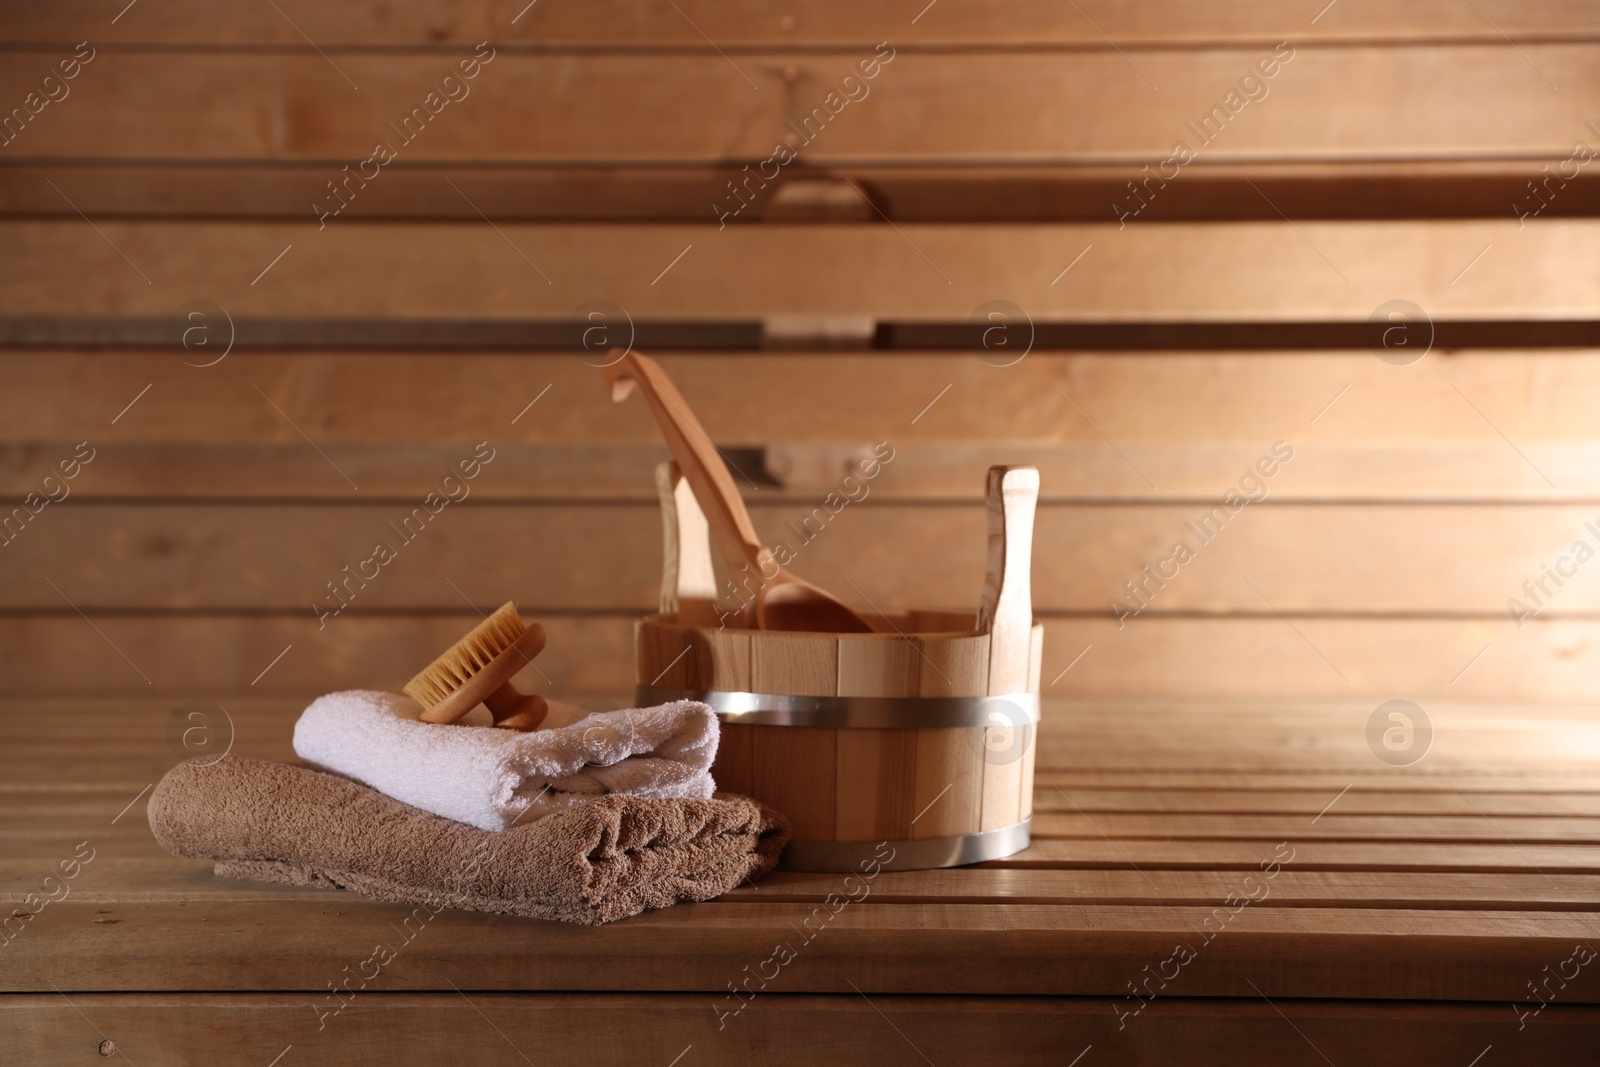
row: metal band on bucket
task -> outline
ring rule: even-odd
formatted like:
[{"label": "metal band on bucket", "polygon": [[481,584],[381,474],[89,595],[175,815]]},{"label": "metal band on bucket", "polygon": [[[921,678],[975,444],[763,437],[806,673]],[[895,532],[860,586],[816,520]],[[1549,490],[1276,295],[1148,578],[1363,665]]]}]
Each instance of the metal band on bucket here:
[{"label": "metal band on bucket", "polygon": [[1039,694],[1030,692],[968,697],[898,697],[814,696],[668,688],[642,684],[636,686],[636,700],[642,708],[685,699],[708,703],[724,722],[833,728],[910,729],[927,728],[970,728],[1032,725],[1040,720]]},{"label": "metal band on bucket", "polygon": [[[883,870],[911,870],[953,867],[1007,857],[1027,847],[1030,841],[1031,819],[990,831],[926,839],[874,842],[790,841],[778,864],[780,869],[795,871],[835,872],[865,871],[868,864],[876,863]],[[890,852],[889,859],[883,858],[886,848]]]}]

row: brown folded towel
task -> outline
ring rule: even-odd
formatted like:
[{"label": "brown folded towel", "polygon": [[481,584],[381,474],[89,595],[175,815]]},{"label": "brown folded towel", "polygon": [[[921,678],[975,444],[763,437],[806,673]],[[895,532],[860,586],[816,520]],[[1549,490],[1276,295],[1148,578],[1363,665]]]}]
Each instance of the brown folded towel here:
[{"label": "brown folded towel", "polygon": [[202,757],[175,766],[157,785],[148,804],[149,823],[160,845],[185,858],[212,858],[218,876],[345,888],[379,900],[507,913],[593,926],[683,901],[711,899],[773,868],[789,834],[785,819],[749,798],[728,794],[709,799],[655,799],[613,794],[501,832],[485,831],[413,808],[354,781],[299,766],[229,756],[213,763]]}]

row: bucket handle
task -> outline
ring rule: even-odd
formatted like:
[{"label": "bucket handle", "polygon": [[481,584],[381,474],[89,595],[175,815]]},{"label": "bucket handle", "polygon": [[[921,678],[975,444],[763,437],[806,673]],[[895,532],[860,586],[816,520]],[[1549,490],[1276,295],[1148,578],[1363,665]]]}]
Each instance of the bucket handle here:
[{"label": "bucket handle", "polygon": [[993,466],[987,472],[985,497],[988,517],[988,552],[985,578],[977,616],[977,630],[990,634],[989,693],[1023,692],[1029,688],[1033,626],[1031,598],[1031,553],[1034,521],[1040,480],[1036,466]]},{"label": "bucket handle", "polygon": [[663,523],[663,568],[659,607],[661,614],[676,616],[681,626],[711,626],[717,623],[716,599],[717,593],[712,559],[708,522],[690,486],[676,462],[663,462],[656,467],[655,476]]}]

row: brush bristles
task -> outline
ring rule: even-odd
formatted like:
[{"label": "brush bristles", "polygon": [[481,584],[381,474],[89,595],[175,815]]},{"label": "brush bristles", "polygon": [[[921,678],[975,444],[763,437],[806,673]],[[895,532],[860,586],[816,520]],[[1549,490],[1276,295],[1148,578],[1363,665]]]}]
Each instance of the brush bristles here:
[{"label": "brush bristles", "polygon": [[437,704],[459,688],[527,631],[513,602],[507,602],[406,684],[403,691],[427,708]]}]

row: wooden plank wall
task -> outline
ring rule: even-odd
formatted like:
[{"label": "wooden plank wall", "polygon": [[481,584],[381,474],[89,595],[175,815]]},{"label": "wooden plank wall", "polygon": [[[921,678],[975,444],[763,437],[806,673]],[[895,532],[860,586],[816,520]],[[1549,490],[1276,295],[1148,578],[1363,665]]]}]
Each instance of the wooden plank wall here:
[{"label": "wooden plank wall", "polygon": [[[89,3],[0,7],[1,103],[0,168],[0,683],[10,694],[303,692],[398,684],[488,609],[510,597],[551,630],[550,648],[523,684],[568,693],[624,695],[632,682],[631,621],[653,605],[660,564],[651,468],[665,453],[641,403],[612,406],[574,320],[606,302],[612,327],[661,359],[736,466],[764,534],[785,539],[878,441],[895,457],[801,552],[797,572],[878,608],[974,606],[983,574],[982,470],[994,462],[1042,468],[1033,600],[1046,626],[1046,693],[1097,699],[1459,698],[1576,701],[1600,697],[1600,572],[1574,544],[1600,551],[1600,169],[1600,21],[1590,3],[1219,3],[809,4],[790,11],[746,3],[476,5],[136,5],[117,16]],[[328,593],[382,541],[397,548],[376,578]],[[469,495],[398,530],[430,492]],[[971,328],[997,301],[1011,318],[1002,334]],[[1394,300],[1426,316],[1395,328]],[[1230,491],[1259,500],[1214,513]]]}]

